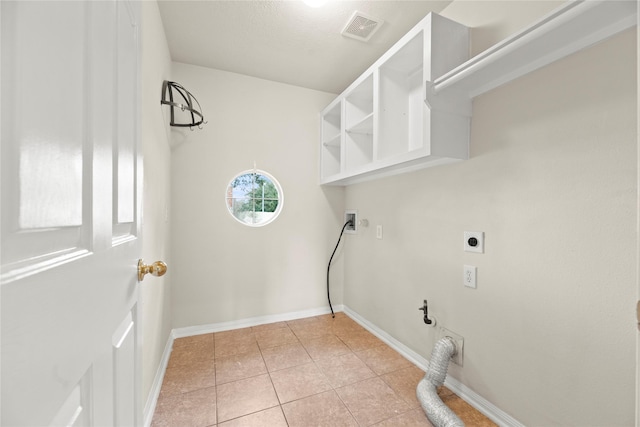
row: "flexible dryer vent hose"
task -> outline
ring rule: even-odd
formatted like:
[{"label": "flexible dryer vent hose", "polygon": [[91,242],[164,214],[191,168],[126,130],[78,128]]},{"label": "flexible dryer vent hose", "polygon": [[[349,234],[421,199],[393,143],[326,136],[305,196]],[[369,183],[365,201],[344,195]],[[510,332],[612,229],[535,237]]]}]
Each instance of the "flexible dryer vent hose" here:
[{"label": "flexible dryer vent hose", "polygon": [[438,395],[437,390],[444,382],[447,373],[449,362],[452,356],[456,354],[456,345],[454,340],[449,337],[444,337],[436,343],[432,352],[427,372],[424,377],[419,383],[416,390],[417,397],[422,407],[428,418],[435,427],[464,427],[462,420],[448,407],[443,402]]}]

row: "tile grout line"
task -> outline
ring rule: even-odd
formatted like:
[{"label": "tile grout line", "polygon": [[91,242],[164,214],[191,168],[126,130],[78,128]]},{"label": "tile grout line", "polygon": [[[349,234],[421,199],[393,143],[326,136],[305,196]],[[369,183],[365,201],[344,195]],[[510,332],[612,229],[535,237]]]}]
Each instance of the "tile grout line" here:
[{"label": "tile grout line", "polygon": [[213,347],[213,360],[214,364],[215,386],[215,400],[216,418],[216,422],[215,426],[217,426],[221,423],[219,421],[218,400],[218,395],[219,397],[218,388],[218,382],[217,364],[215,354],[216,347],[215,340],[215,333],[212,333]]},{"label": "tile grout line", "polygon": [[[407,404],[408,409],[401,414],[407,413],[414,409],[409,402],[401,396],[384,380],[383,376],[406,368],[404,367],[380,374],[372,370],[372,367],[359,357],[356,351],[342,338],[332,331],[331,335],[337,338],[349,351],[342,354],[326,357],[329,358],[342,356],[347,354],[351,354],[358,358],[367,368],[371,369],[375,376],[370,378],[363,379],[350,384],[337,387],[330,382],[325,373],[318,364],[318,360],[311,357],[303,343],[298,340],[310,357],[315,366],[323,376],[335,394],[356,423],[360,426],[360,423],[355,416],[347,404],[336,390],[350,386],[354,386],[358,384],[374,378],[381,380],[386,386],[390,388],[394,395],[401,401]],[[380,344],[369,348],[360,350],[361,353],[372,348],[385,346],[386,344],[380,340]],[[320,394],[324,393],[327,391],[317,393],[294,400],[292,402]],[[400,414],[394,414],[389,417],[378,421],[383,422],[392,418]]]},{"label": "tile grout line", "polygon": [[[361,427],[360,423],[358,421],[355,416],[343,400],[339,393],[337,392],[337,388],[330,382],[326,375],[323,371],[318,364],[318,360],[314,359],[309,353],[307,349],[298,337],[298,340],[305,351],[314,365],[323,376],[331,388],[331,390],[337,397],[352,418],[357,425]],[[351,353],[355,354],[351,348],[332,331],[331,330],[331,335],[337,338],[349,349]],[[313,394],[316,395],[320,394],[325,392]],[[301,398],[300,400],[305,398]]]},{"label": "tile grout line", "polygon": [[[282,404],[282,400],[281,402],[280,397],[278,394],[270,372],[265,359],[264,356],[262,347],[258,344],[258,346],[268,377],[275,394],[278,401],[278,406],[282,414],[284,419],[287,424],[287,426],[289,426],[289,422],[283,409]],[[257,337],[256,340],[257,342]]]},{"label": "tile grout line", "polygon": [[[332,391],[337,396],[339,401],[358,426],[363,426],[356,418],[352,411],[338,392],[339,389],[356,386],[361,383],[375,378],[388,387],[397,399],[406,404],[407,409],[399,413],[385,415],[384,419],[376,420],[374,424],[385,422],[401,415],[410,413],[417,408],[412,406],[416,403],[406,399],[406,389],[400,387],[397,391],[392,385],[390,377],[385,380],[384,376],[398,372],[413,366],[423,371],[421,367],[417,365],[377,336],[376,338],[381,341],[370,347],[361,348],[358,352],[347,343],[355,341],[356,349],[363,343],[350,338],[353,334],[357,335],[359,331],[347,329],[333,329],[338,325],[336,321],[323,321],[317,328],[322,328],[323,334],[313,338],[303,341],[305,325],[301,324],[298,334],[288,321],[284,321],[282,327],[259,329],[267,334],[272,330],[285,330],[294,337],[295,341],[287,342],[285,338],[282,343],[277,342],[283,337],[278,337],[278,332],[272,337],[266,338],[261,346],[258,339],[259,334],[255,327],[248,327],[249,333],[259,352],[261,361],[266,372],[233,380],[222,384],[218,384],[219,377],[218,372],[220,358],[233,356],[244,353],[228,354],[216,358],[216,336],[216,332],[211,333],[211,338],[213,342],[213,358],[205,358],[205,360],[212,360],[215,378],[214,384],[215,390],[215,425],[258,413],[278,407],[285,422],[289,427],[290,423],[284,410],[284,405]],[[268,375],[270,384],[276,395],[278,404],[271,407],[262,409],[235,417],[228,420],[220,421],[218,388],[227,384],[260,376],[265,373]],[[330,388],[326,391],[317,392],[283,403],[272,378],[272,373],[304,365],[312,362],[315,368],[321,375],[323,380]],[[360,379],[354,382],[340,386],[336,386],[332,383],[319,362],[325,359],[335,359],[345,355],[353,355],[365,366],[374,373],[374,377]],[[301,346],[310,362],[301,363],[271,371],[268,367],[264,352],[269,349],[288,346]],[[388,372],[379,373],[358,354],[377,348],[381,348],[385,345],[409,363],[408,365],[395,368]],[[345,347],[346,352],[334,355],[330,355],[325,358],[315,359],[307,347],[312,341],[321,339],[326,336],[336,338],[339,343]],[[186,394],[209,388],[201,385],[199,388],[175,394],[183,398]],[[172,368],[183,366],[174,364]],[[318,318],[320,316],[313,316],[308,319]],[[350,317],[346,316],[350,321],[355,322]],[[183,363],[186,367],[192,363]],[[370,362],[376,360],[369,357]],[[199,346],[194,343],[189,346]],[[450,394],[456,395],[452,390]]]}]

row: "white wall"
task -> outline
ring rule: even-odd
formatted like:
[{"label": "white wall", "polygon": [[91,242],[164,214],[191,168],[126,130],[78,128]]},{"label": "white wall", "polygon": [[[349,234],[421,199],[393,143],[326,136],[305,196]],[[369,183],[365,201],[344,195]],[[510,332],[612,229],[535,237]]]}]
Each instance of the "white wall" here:
[{"label": "white wall", "polygon": [[[635,426],[640,425],[640,326],[636,333],[636,407]],[[637,78],[636,83],[636,110],[637,118],[636,122],[640,127],[640,55],[636,54],[636,74]],[[640,304],[640,239],[636,242],[637,254],[636,272],[637,294],[637,300]],[[640,31],[636,31],[636,47],[640,46]],[[640,28],[640,12],[636,16],[636,28]],[[640,132],[637,133],[637,147],[640,147]],[[640,0],[636,0],[637,11],[640,11]],[[638,223],[640,226],[640,212],[637,212]],[[638,165],[640,165],[640,153],[637,153],[638,157]],[[640,313],[637,313],[638,323],[640,323]],[[640,186],[640,174],[638,174],[638,183]]]},{"label": "white wall", "polygon": [[[428,358],[435,334],[423,324],[418,308],[425,297],[443,325],[465,337],[465,367],[452,366],[449,373],[525,425],[632,425],[634,413],[634,329],[636,217],[636,37],[629,32],[475,99],[470,161],[342,188],[317,186],[317,113],[333,99],[333,95],[215,70],[174,63],[172,72],[156,4],[143,2],[143,139],[145,154],[145,259],[169,259],[169,278],[144,282],[142,286],[144,349],[143,389],[146,397],[170,329],[325,307],[325,267],[341,226],[343,208],[356,208],[372,225],[349,237],[333,268],[332,293],[335,304],[343,303]],[[277,176],[285,190],[285,210],[274,223],[258,230],[241,226],[228,215],[223,200],[225,187],[233,175],[254,165]],[[442,13],[472,28],[473,53],[479,52],[541,16],[562,2],[471,2],[457,0]],[[202,131],[170,131],[174,148],[169,162],[167,124],[158,102],[161,81],[169,76],[195,93],[209,122]],[[461,251],[463,230],[481,230],[486,232],[486,254],[478,255]],[[478,265],[478,290],[464,289],[462,283],[462,264]],[[169,253],[164,209],[170,202],[172,246]],[[384,225],[384,241],[375,240],[375,224]],[[165,189],[171,184],[171,200]]]},{"label": "white wall", "polygon": [[142,32],[141,36],[142,52],[142,133],[144,180],[142,255],[147,264],[160,259],[170,264],[168,272],[163,278],[147,277],[140,285],[141,318],[143,339],[142,352],[142,402],[146,402],[171,330],[170,313],[170,282],[172,263],[169,257],[169,222],[166,213],[169,207],[170,185],[170,166],[169,127],[160,103],[162,81],[170,78],[171,62],[165,35],[156,2],[142,2]]},{"label": "white wall", "polygon": [[[629,426],[634,424],[636,253],[637,148],[636,143],[636,31],[623,34],[474,99],[470,161],[347,187],[344,204],[369,219],[371,226],[346,240],[344,304],[427,358],[435,340],[434,330],[425,326],[419,308],[424,298],[443,326],[465,337],[464,368],[453,365],[448,373],[527,426]],[[472,45],[477,53],[556,6],[538,2],[455,2],[442,14],[474,28]],[[462,249],[464,231],[485,231],[485,254],[464,253]],[[478,289],[462,287],[463,264],[478,266]],[[375,239],[375,225],[384,226],[384,240]]]},{"label": "white wall", "polygon": [[[178,63],[173,63],[172,77],[198,98],[208,123],[202,130],[172,130],[172,139],[175,146],[172,153],[172,291],[173,327],[182,327],[211,324],[326,307],[326,265],[341,226],[344,194],[342,188],[323,188],[318,185],[318,169],[319,111],[333,99],[334,95],[231,73]],[[272,174],[282,185],[284,193],[284,210],[275,221],[265,227],[253,228],[240,224],[229,215],[225,203],[226,186],[236,174],[254,167],[254,161],[257,167]],[[332,269],[332,303],[342,303],[342,263],[340,255]]]}]

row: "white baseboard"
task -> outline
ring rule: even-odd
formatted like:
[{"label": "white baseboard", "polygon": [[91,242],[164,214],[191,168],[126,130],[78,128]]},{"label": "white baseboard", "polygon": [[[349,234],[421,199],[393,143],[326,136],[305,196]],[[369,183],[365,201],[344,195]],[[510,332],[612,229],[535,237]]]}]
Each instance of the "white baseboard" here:
[{"label": "white baseboard", "polygon": [[[168,340],[150,392],[144,410],[144,427],[150,427],[155,410],[165,372],[171,352],[174,339],[208,333],[212,333],[283,321],[287,321],[330,313],[329,309],[321,308],[275,315],[262,316],[226,322],[173,329]],[[444,384],[457,395],[501,427],[525,427],[521,423],[454,378],[447,376]],[[333,308],[335,312],[342,311],[358,323],[417,366],[426,371],[429,361],[425,358],[396,339],[346,306],[340,305]]]},{"label": "white baseboard", "polygon": [[[293,320],[327,314],[331,312],[328,308],[319,308],[287,313],[255,317],[226,322],[188,327],[178,328],[172,330],[172,335],[174,339],[208,333],[212,333],[261,325],[271,323]],[[343,311],[343,306],[341,305],[334,306],[334,311]]]},{"label": "white baseboard", "polygon": [[[178,338],[242,328],[283,321],[293,320],[327,314],[331,312],[327,307],[275,315],[262,316],[226,322],[173,329],[168,339],[145,406],[143,414],[143,427],[150,427],[164,377],[173,345],[173,341]],[[337,305],[333,307],[335,312],[343,311],[343,305]]]},{"label": "white baseboard", "polygon": [[[501,427],[524,427],[524,425],[497,407],[451,376],[447,376],[444,385],[476,409]],[[348,307],[344,306],[343,311],[351,318],[394,349],[404,357],[425,371],[430,361],[400,342],[386,332],[364,318]]]},{"label": "white baseboard", "polygon": [[162,384],[168,363],[173,343],[173,339],[171,333],[166,344],[150,391],[144,408],[143,417],[143,427],[151,427],[152,420],[156,407]]}]

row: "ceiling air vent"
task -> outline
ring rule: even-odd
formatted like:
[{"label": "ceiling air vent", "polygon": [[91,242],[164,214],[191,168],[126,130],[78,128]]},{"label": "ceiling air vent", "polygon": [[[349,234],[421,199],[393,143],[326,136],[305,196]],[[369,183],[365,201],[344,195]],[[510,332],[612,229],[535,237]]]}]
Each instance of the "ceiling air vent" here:
[{"label": "ceiling air vent", "polygon": [[357,11],[355,11],[345,26],[341,33],[342,35],[359,40],[364,42],[368,41],[383,23],[384,21],[369,16]]}]

